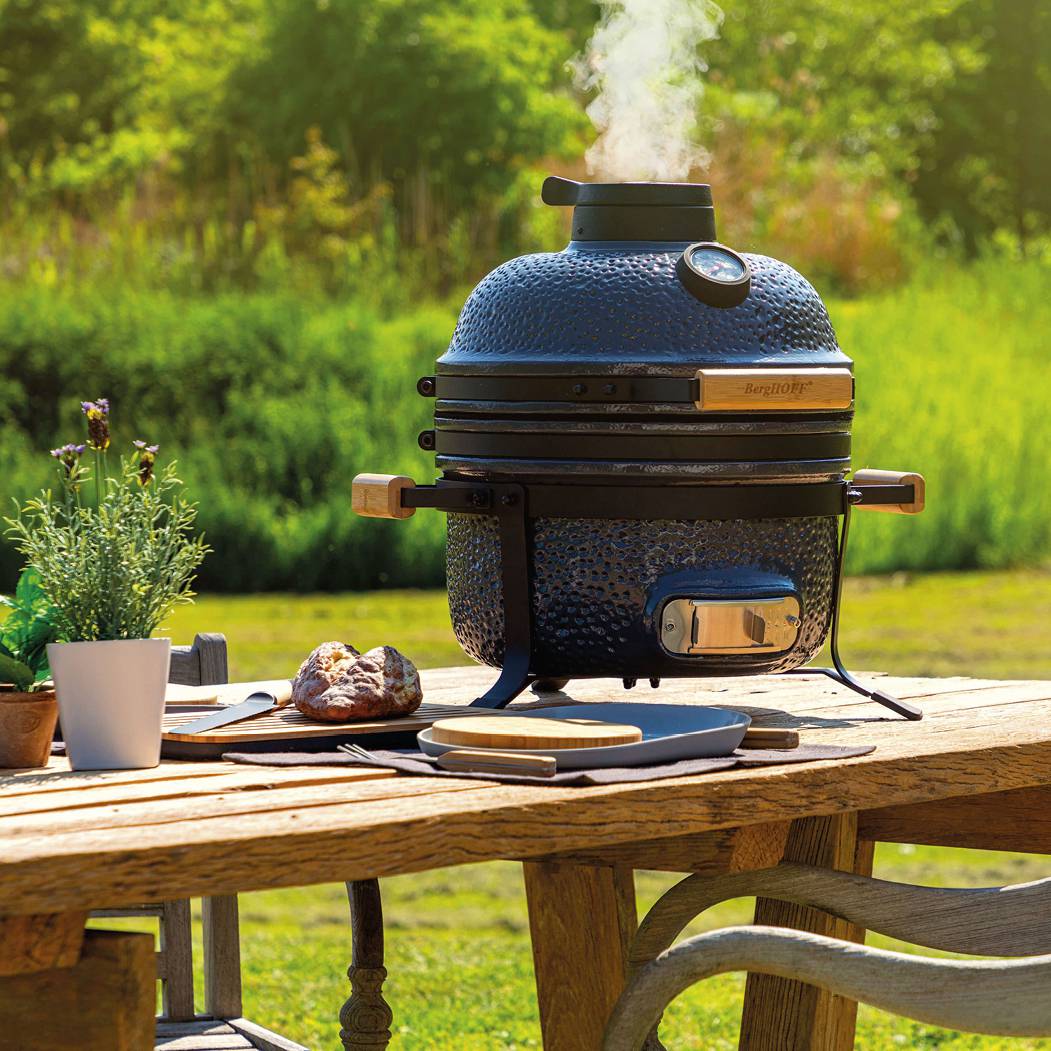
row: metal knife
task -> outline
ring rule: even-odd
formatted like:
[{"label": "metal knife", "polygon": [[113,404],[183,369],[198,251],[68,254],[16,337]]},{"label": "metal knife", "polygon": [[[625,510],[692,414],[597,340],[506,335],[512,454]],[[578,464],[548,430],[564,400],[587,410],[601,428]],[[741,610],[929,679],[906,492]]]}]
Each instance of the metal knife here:
[{"label": "metal knife", "polygon": [[244,701],[183,724],[166,729],[165,733],[190,734],[200,733],[249,718],[272,710],[279,705],[273,694],[261,691],[252,694]]}]

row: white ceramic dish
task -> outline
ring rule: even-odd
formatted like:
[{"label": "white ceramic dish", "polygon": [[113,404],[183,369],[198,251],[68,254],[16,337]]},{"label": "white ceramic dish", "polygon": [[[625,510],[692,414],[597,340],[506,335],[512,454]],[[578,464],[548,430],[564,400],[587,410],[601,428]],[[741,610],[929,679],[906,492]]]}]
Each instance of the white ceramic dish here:
[{"label": "white ceramic dish", "polygon": [[[527,717],[604,720],[640,727],[644,740],[635,743],[591,748],[539,750],[501,749],[496,750],[555,756],[559,770],[638,766],[696,758],[729,756],[740,744],[751,721],[747,715],[722,709],[687,705],[611,702],[548,708],[514,714]],[[416,734],[420,749],[427,755],[436,757],[448,751],[464,747],[433,741],[428,727]]]}]

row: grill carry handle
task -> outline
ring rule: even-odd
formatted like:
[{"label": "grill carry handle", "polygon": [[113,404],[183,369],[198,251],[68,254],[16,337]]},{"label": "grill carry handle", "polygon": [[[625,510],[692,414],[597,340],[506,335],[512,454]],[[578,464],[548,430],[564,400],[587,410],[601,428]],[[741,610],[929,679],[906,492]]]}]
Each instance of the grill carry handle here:
[{"label": "grill carry handle", "polygon": [[356,476],[352,483],[352,511],[360,516],[385,519],[405,519],[414,515],[416,507],[402,507],[402,491],[416,487],[412,477],[363,473]]},{"label": "grill carry handle", "polygon": [[[850,501],[858,509],[910,515],[921,513],[925,507],[925,478],[916,472],[900,472],[884,470],[864,469],[854,472],[849,484],[852,490],[858,490],[860,499]],[[866,487],[903,487],[904,497],[900,502],[878,502],[866,500]]]}]

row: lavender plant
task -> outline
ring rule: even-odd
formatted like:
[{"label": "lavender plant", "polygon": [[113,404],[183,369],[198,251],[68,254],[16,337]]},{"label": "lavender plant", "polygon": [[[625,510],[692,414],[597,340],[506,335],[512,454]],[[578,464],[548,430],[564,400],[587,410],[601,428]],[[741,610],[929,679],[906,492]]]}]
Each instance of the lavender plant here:
[{"label": "lavender plant", "polygon": [[[6,520],[9,535],[37,577],[41,591],[50,603],[56,639],[63,642],[148,638],[178,604],[192,601],[195,572],[209,549],[195,532],[196,506],[184,500],[174,462],[157,469],[158,446],[136,441],[130,454],[120,457],[115,472],[108,471],[108,452],[111,442],[108,400],[81,403],[88,429],[87,444],[69,444],[51,451],[59,466],[60,490],[46,489]],[[92,466],[84,464],[88,452]]]}]

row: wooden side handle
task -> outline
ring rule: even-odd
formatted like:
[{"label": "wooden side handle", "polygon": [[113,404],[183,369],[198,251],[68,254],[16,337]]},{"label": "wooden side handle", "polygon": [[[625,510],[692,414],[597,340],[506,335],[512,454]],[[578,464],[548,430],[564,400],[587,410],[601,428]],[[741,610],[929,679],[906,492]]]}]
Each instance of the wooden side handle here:
[{"label": "wooden side handle", "polygon": [[919,514],[925,509],[925,478],[918,473],[868,469],[855,471],[849,484],[856,487],[863,487],[867,485],[912,485],[914,493],[913,501],[909,503],[880,505],[876,504],[858,505],[859,510],[888,512],[898,514]]},{"label": "wooden side handle", "polygon": [[437,765],[442,769],[450,772],[465,771],[490,773],[523,774],[534,776],[551,776],[557,771],[557,762],[555,757],[541,754],[531,755],[487,749],[455,749],[445,753],[437,758]]},{"label": "wooden side handle", "polygon": [[406,519],[415,514],[415,508],[401,506],[401,495],[404,490],[416,487],[414,480],[408,477],[376,474],[359,474],[352,481],[352,509],[356,514],[366,517],[389,519]]},{"label": "wooden side handle", "polygon": [[700,411],[745,411],[768,412],[790,410],[826,410],[849,409],[853,402],[853,374],[846,368],[755,369],[751,368],[733,369],[703,368],[696,373],[699,391],[696,406]]}]

